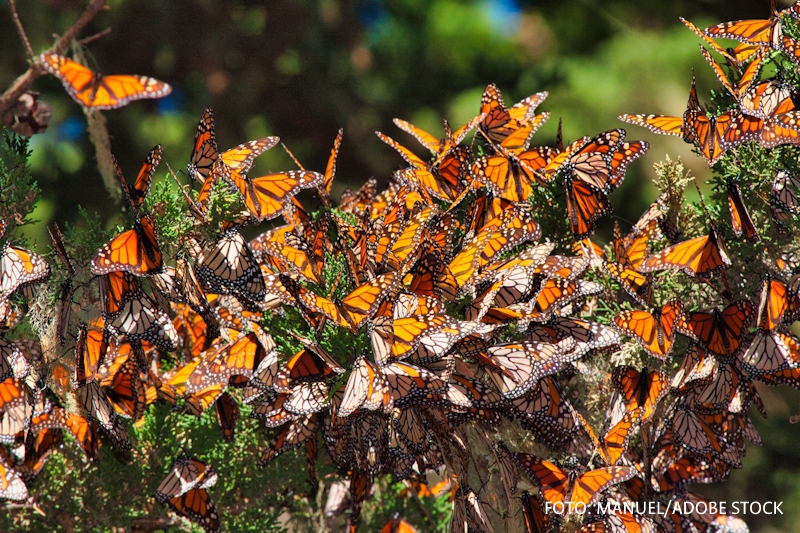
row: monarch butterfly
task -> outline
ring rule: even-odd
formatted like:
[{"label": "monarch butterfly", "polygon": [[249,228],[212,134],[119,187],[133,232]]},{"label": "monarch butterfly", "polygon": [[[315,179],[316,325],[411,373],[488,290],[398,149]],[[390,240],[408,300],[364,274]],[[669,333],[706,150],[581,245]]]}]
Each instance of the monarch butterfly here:
[{"label": "monarch butterfly", "polygon": [[499,272],[493,283],[488,287],[469,304],[465,315],[468,320],[480,321],[495,301],[498,307],[507,307],[525,299],[541,279],[534,273],[533,269],[517,266]]},{"label": "monarch butterfly", "polygon": [[624,130],[618,129],[602,133],[585,143],[568,158],[563,167],[565,188],[567,200],[567,209],[574,240],[579,241],[589,237],[593,232],[596,220],[611,211],[608,195],[622,182],[627,165],[645,153],[649,148],[649,144],[642,141],[624,142],[625,134]]},{"label": "monarch butterfly", "polygon": [[489,320],[495,320],[504,321],[505,317],[522,319],[524,321],[535,321],[539,322],[547,320],[571,302],[586,296],[596,294],[603,289],[599,284],[583,280],[571,281],[567,279],[551,278],[539,289],[534,298],[525,303],[512,304],[506,308],[492,308],[487,316]]},{"label": "monarch butterfly", "polygon": [[388,268],[392,270],[397,271],[399,275],[404,275],[408,268],[413,265],[409,262],[416,259],[415,254],[422,239],[424,233],[426,232],[428,223],[435,214],[435,210],[430,207],[426,207],[413,214],[401,231],[393,241],[386,255],[385,262]]},{"label": "monarch butterfly", "polygon": [[277,374],[279,368],[278,353],[276,349],[270,349],[266,356],[257,366],[245,387],[242,397],[243,403],[248,404],[253,402],[258,399],[271,390],[274,378]]},{"label": "monarch butterfly", "polygon": [[[526,140],[517,149],[507,148],[506,142],[515,140],[515,136],[509,136],[503,143],[495,147],[497,154],[490,156],[484,156],[476,159],[473,163],[471,170],[472,175],[495,195],[514,202],[527,201],[533,190],[534,183],[545,185],[555,172],[550,169],[553,160],[557,154],[555,150],[548,147],[541,147],[528,150]],[[549,118],[549,112],[535,117],[524,131],[532,135]]]},{"label": "monarch butterfly", "polygon": [[744,239],[758,241],[760,238],[756,229],[742,200],[741,195],[736,180],[729,176],[726,180],[729,210],[731,215],[732,228],[735,236],[740,239],[744,234]]},{"label": "monarch butterfly", "polygon": [[128,284],[136,278],[131,278],[126,282],[118,281],[127,279],[125,273],[113,272],[101,278],[101,295],[104,311],[105,327],[117,337],[124,337],[128,342],[135,343],[147,341],[165,350],[175,350],[178,342],[178,336],[174,326],[165,313],[161,311],[149,295],[144,293],[138,283]]},{"label": "monarch butterfly", "polygon": [[720,46],[717,42],[705,35],[702,30],[701,30],[692,23],[682,17],[678,18],[691,30],[704,40],[706,44],[710,46],[713,50],[723,56],[726,60],[735,70],[740,71],[741,63],[744,59],[738,59],[735,54],[733,55]]},{"label": "monarch butterfly", "polygon": [[253,178],[245,176],[256,156],[275,146],[279,141],[279,137],[266,137],[237,146],[221,154],[211,170],[213,175],[222,177],[238,190],[249,212],[259,220],[268,220],[278,216],[286,203],[302,189],[321,185],[324,179],[323,174],[307,171],[292,171]]},{"label": "monarch butterfly", "polygon": [[28,491],[26,486],[19,474],[12,466],[13,461],[4,448],[0,450],[0,498],[8,499],[14,501],[24,501],[28,499]]},{"label": "monarch butterfly", "polygon": [[73,295],[75,290],[71,278],[67,278],[62,285],[61,289],[60,302],[61,302],[56,330],[56,334],[60,345],[63,345],[66,341],[66,330],[69,326]]},{"label": "monarch butterfly", "polygon": [[728,92],[738,102],[740,102],[758,76],[765,59],[767,55],[764,49],[758,52],[755,58],[750,62],[739,80],[735,85],[729,80],[722,67],[713,59],[708,51],[701,45],[701,51],[704,57],[714,71],[716,76]]},{"label": "monarch butterfly", "polygon": [[97,434],[97,426],[96,422],[87,419],[75,413],[67,413],[62,407],[54,407],[50,413],[46,416],[35,417],[31,426],[31,431],[36,432],[48,428],[61,428],[67,431],[70,436],[77,442],[88,458],[93,459],[97,457],[99,446],[99,442]]},{"label": "monarch butterfly", "polygon": [[477,532],[494,533],[494,530],[481,501],[478,496],[472,489],[467,486],[459,486],[455,493],[453,500],[453,508],[451,530],[459,532]]},{"label": "monarch butterfly", "polygon": [[708,235],[694,238],[673,245],[645,259],[640,268],[640,272],[652,272],[667,269],[680,269],[689,276],[706,279],[730,267],[731,263],[724,241],[717,233],[714,227],[710,225]]},{"label": "monarch butterfly", "polygon": [[28,400],[25,395],[25,391],[20,380],[12,377],[8,377],[2,382],[0,382],[0,412],[3,412],[15,415],[17,414],[16,408],[21,407],[23,411],[27,408]]},{"label": "monarch butterfly", "polygon": [[128,201],[135,213],[139,212],[152,184],[152,179],[159,164],[162,156],[162,147],[160,144],[155,146],[148,155],[133,184],[128,184],[116,160],[112,157],[115,174]]},{"label": "monarch butterfly", "polygon": [[661,371],[648,372],[646,367],[640,371],[632,367],[626,366],[615,368],[612,373],[612,382],[624,401],[629,412],[642,408],[642,421],[646,422],[651,418],[660,402],[669,390],[669,376]]},{"label": "monarch butterfly", "polygon": [[763,331],[759,330],[756,334],[748,348],[740,357],[742,368],[751,376],[758,378],[764,375],[772,375],[779,374],[784,371],[800,368],[800,343],[794,336],[778,331]]},{"label": "monarch butterfly", "polygon": [[450,378],[447,394],[448,399],[453,406],[458,406],[464,408],[481,408],[483,407],[492,408],[500,406],[505,403],[501,394],[493,388],[479,381],[453,373]]},{"label": "monarch butterfly", "polygon": [[700,341],[701,345],[720,358],[729,359],[736,355],[741,346],[754,313],[754,307],[751,301],[742,299],[734,302],[721,311],[714,309],[711,313],[701,312],[689,312],[678,323],[677,327],[679,332]]},{"label": "monarch butterfly", "polygon": [[671,116],[652,114],[624,114],[617,116],[619,120],[644,127],[655,133],[663,135],[684,136],[684,120],[682,116]]},{"label": "monarch butterfly", "polygon": [[787,14],[795,19],[800,18],[796,5],[778,12],[773,0],[771,4],[771,13],[768,19],[743,20],[723,23],[702,30],[707,35],[713,37],[734,39],[749,44],[770,48],[781,51],[797,64],[800,53],[797,41],[785,34],[782,27],[784,18]]},{"label": "monarch butterfly", "polygon": [[389,196],[393,194],[399,186],[395,181],[390,182],[389,186],[384,190],[380,199],[376,198],[377,190],[377,181],[373,178],[369,178],[361,187],[358,191],[353,191],[349,189],[345,189],[341,195],[339,207],[343,212],[352,213],[360,217],[366,212],[367,207],[371,204],[376,217],[382,214],[380,206],[383,195]]},{"label": "monarch butterfly", "polygon": [[192,180],[196,180],[203,184],[211,173],[214,166],[218,158],[218,149],[215,134],[213,113],[210,108],[206,108],[201,116],[195,135],[195,139],[189,164],[187,166],[187,173]]},{"label": "monarch butterfly", "polygon": [[309,343],[305,348],[297,352],[277,373],[273,381],[273,387],[277,392],[289,393],[295,385],[303,383],[321,381],[336,374],[342,374],[344,370],[328,353],[319,346]]},{"label": "monarch butterfly", "polygon": [[272,390],[269,390],[260,397],[260,403],[255,407],[251,413],[251,418],[263,419],[266,427],[271,428],[279,427],[291,420],[298,418],[297,416],[287,411],[284,406],[289,396],[289,393],[276,393]]},{"label": "monarch butterfly", "polygon": [[444,122],[445,128],[445,139],[440,139],[406,121],[395,118],[393,121],[397,127],[413,136],[426,148],[435,154],[437,158],[435,164],[441,161],[445,156],[456,148],[471,130],[475,127],[482,117],[476,116],[453,133],[447,121]]},{"label": "monarch butterfly", "polygon": [[694,389],[695,385],[700,385],[711,382],[712,374],[717,371],[718,365],[716,357],[698,345],[693,343],[685,355],[677,371],[673,377],[670,387],[673,394],[682,394]]},{"label": "monarch butterfly", "polygon": [[[186,395],[185,400],[185,408],[186,412],[199,417],[213,404],[214,404],[225,391],[229,383],[217,383],[208,386],[197,391]],[[175,386],[176,395],[181,388]]]},{"label": "monarch butterfly", "polygon": [[86,108],[102,110],[122,107],[135,100],[147,98],[159,98],[169,95],[172,90],[170,85],[150,77],[133,75],[111,75],[107,76],[94,72],[70,59],[53,53],[42,53],[38,58],[38,64],[60,80],[71,97]]},{"label": "monarch butterfly", "polygon": [[198,259],[194,272],[202,287],[209,292],[221,294],[232,294],[240,300],[244,300],[243,304],[261,302],[266,297],[266,288],[264,278],[257,261],[252,251],[238,230],[233,229],[225,232],[220,236],[213,247],[202,254]]},{"label": "monarch butterfly", "polygon": [[[597,350],[618,344],[620,343],[619,335],[612,328],[581,319],[569,317],[553,317],[546,323],[533,325],[528,331],[526,339],[529,342],[541,342],[557,344],[562,352],[572,358],[578,358],[593,350]],[[567,348],[574,342],[574,346],[571,350]]]},{"label": "monarch butterfly", "polygon": [[145,383],[140,379],[138,367],[133,359],[128,359],[117,371],[113,376],[111,383],[103,389],[118,414],[125,418],[130,418],[136,421],[144,414],[144,409],[147,404]]},{"label": "monarch butterfly", "polygon": [[763,283],[757,321],[758,328],[763,331],[770,331],[775,329],[783,322],[789,323],[795,319],[800,309],[800,299],[794,287],[788,286],[768,273],[765,277]]},{"label": "monarch butterfly", "polygon": [[0,381],[10,377],[21,379],[27,376],[29,372],[29,367],[28,358],[19,345],[4,338],[0,338]]},{"label": "monarch butterfly", "polygon": [[714,414],[722,411],[738,413],[749,408],[749,400],[746,396],[750,393],[750,381],[737,369],[735,364],[718,364],[710,380],[705,383],[698,383],[689,394],[686,401],[694,411],[700,414]]},{"label": "monarch butterfly", "polygon": [[716,483],[724,481],[728,478],[731,468],[727,463],[709,454],[697,456],[682,457],[672,462],[660,476],[658,481],[659,491],[672,491],[687,484],[702,483]]},{"label": "monarch butterfly", "polygon": [[537,382],[529,392],[518,398],[510,401],[512,413],[526,429],[534,432],[548,446],[555,448],[565,445],[574,438],[578,430],[573,413],[574,409],[567,399],[557,382],[547,376]]},{"label": "monarch butterfly", "polygon": [[[203,320],[209,328],[208,337],[215,337],[219,329],[221,321],[217,316],[224,307],[220,305],[212,310],[208,297],[200,285],[196,275],[194,267],[190,264],[184,256],[181,255],[176,258],[175,277],[174,278],[177,286],[191,308],[201,316]],[[158,286],[158,282],[154,285]]]},{"label": "monarch butterfly", "polygon": [[762,147],[768,148],[772,148],[776,146],[790,144],[795,145],[800,144],[800,113],[795,110],[777,114],[764,122],[759,141]]},{"label": "monarch butterfly", "polygon": [[708,453],[720,458],[731,464],[740,465],[736,452],[725,448],[709,425],[698,415],[692,411],[685,405],[678,405],[671,420],[673,430],[677,438],[676,442],[680,443],[688,449],[697,454]]},{"label": "monarch butterfly", "polygon": [[207,533],[217,533],[221,532],[221,526],[218,514],[205,488],[194,488],[181,495],[173,498],[166,502],[171,509],[178,514],[198,523]]},{"label": "monarch butterfly", "polygon": [[641,274],[635,270],[621,266],[617,263],[611,261],[603,263],[603,267],[608,274],[617,281],[628,294],[632,298],[642,305],[648,306],[652,299],[653,287],[651,274]]},{"label": "monarch butterfly", "polygon": [[[24,460],[16,464],[15,468],[25,481],[32,481],[44,467],[49,456],[52,452],[61,447],[63,443],[63,431],[59,428],[47,428],[36,432],[29,430],[25,442],[25,451]],[[30,424],[33,425],[38,417],[33,417]],[[49,413],[40,416],[50,416]]]},{"label": "monarch butterfly", "polygon": [[414,273],[409,286],[410,291],[420,297],[426,296],[440,300],[455,301],[458,289],[458,284],[448,265],[446,258],[436,250],[431,249],[418,260],[414,268]]},{"label": "monarch butterfly", "polygon": [[434,373],[421,367],[401,362],[395,362],[385,366],[382,371],[386,379],[395,407],[404,407],[421,397],[430,396],[430,394],[445,394],[447,387],[446,379],[441,379]]},{"label": "monarch butterfly", "polygon": [[328,396],[329,392],[327,384],[320,381],[316,381],[311,383],[302,383],[292,387],[283,405],[283,409],[291,415],[300,416],[315,413],[327,407],[330,404]]},{"label": "monarch butterfly", "polygon": [[310,439],[316,438],[317,424],[317,419],[315,415],[309,415],[292,420],[288,423],[269,444],[257,464],[260,468],[271,460],[286,451],[301,445]]},{"label": "monarch butterfly", "polygon": [[222,431],[225,441],[232,442],[235,436],[235,425],[240,417],[240,413],[239,408],[232,396],[228,392],[224,392],[218,399],[215,404],[218,423]]},{"label": "monarch butterfly", "polygon": [[391,349],[392,358],[405,359],[410,357],[418,363],[429,358],[437,359],[444,355],[457,342],[471,333],[477,327],[476,323],[469,321],[459,321],[444,314],[433,313],[424,315],[414,315],[395,319],[392,323],[392,336],[394,340]]},{"label": "monarch butterfly", "polygon": [[381,528],[380,533],[417,533],[417,530],[407,522],[399,517],[399,513],[395,513],[391,519]]},{"label": "monarch butterfly", "polygon": [[309,325],[317,331],[321,331],[325,323],[325,319],[329,320],[335,325],[339,327],[349,327],[349,323],[337,304],[327,298],[321,296],[302,286],[294,280],[289,275],[280,275],[280,282],[285,287],[287,292],[293,296],[297,303],[296,305]]},{"label": "monarch butterfly", "polygon": [[[54,223],[52,232],[48,227],[48,233],[50,234],[52,243],[52,248],[70,275],[71,276],[75,276],[75,271],[72,263],[66,250],[62,234],[58,225]],[[0,232],[0,238],[2,238],[2,232]]]},{"label": "monarch butterfly", "polygon": [[78,389],[76,396],[79,404],[86,412],[89,419],[97,422],[100,426],[109,436],[116,447],[123,451],[130,449],[131,445],[130,441],[120,419],[116,416],[115,411],[99,384],[95,381],[90,381],[85,387]]},{"label": "monarch butterfly", "polygon": [[800,200],[798,200],[797,191],[800,190],[800,182],[795,174],[785,169],[777,168],[769,200],[771,213],[773,218],[777,224],[779,229],[785,229],[786,221],[790,219],[795,215],[800,213]]},{"label": "monarch butterfly", "polygon": [[681,136],[686,142],[694,144],[711,167],[721,158],[725,151],[748,140],[759,138],[762,134],[763,120],[755,117],[748,117],[739,112],[727,111],[717,116],[709,116],[699,102],[696,91],[694,75],[686,112],[680,117],[674,116],[641,114],[637,115],[627,114],[618,116],[621,121],[645,127],[657,134]]},{"label": "monarch butterfly", "polygon": [[230,378],[237,375],[249,378],[262,361],[266,359],[274,349],[275,345],[270,336],[262,330],[258,324],[252,323],[254,333],[240,334],[233,343],[224,346],[208,355],[200,361],[186,381],[186,392],[191,393],[198,392],[204,388],[214,384],[227,384]]},{"label": "monarch butterfly", "polygon": [[557,345],[542,343],[533,344],[525,343],[518,344],[499,344],[489,348],[489,358],[503,369],[503,373],[499,373],[489,370],[489,376],[494,384],[506,398],[513,399],[522,396],[534,386],[541,378],[559,371],[572,357],[564,356]]},{"label": "monarch butterfly", "polygon": [[360,520],[360,514],[363,503],[371,494],[373,481],[371,476],[368,472],[354,469],[350,476],[349,492],[350,502],[350,515],[347,521],[349,533],[355,533],[358,524]]},{"label": "monarch butterfly", "polygon": [[356,360],[352,371],[344,390],[344,394],[335,416],[346,418],[359,409],[370,411],[381,409],[385,413],[390,412],[393,407],[393,400],[389,392],[389,385],[382,372],[365,358],[361,357]]},{"label": "monarch butterfly", "polygon": [[[766,80],[750,87],[748,91],[743,94],[739,101],[739,105],[742,112],[766,120],[788,112],[797,110],[792,98],[792,89],[781,72],[776,77]],[[762,131],[762,143],[765,135]]]},{"label": "monarch butterfly", "polygon": [[548,514],[544,512],[544,505],[542,497],[538,495],[530,495],[527,491],[523,491],[520,498],[522,506],[526,529],[524,533],[546,533],[550,531],[553,526],[553,522]]},{"label": "monarch butterfly", "polygon": [[554,464],[535,456],[517,452],[512,454],[512,458],[522,469],[539,487],[541,495],[552,504],[583,504],[588,507],[595,503],[600,497],[602,492],[633,477],[637,471],[634,467],[618,466],[611,466],[588,471],[580,475],[575,471],[565,471]]},{"label": "monarch butterfly", "polygon": [[628,445],[635,432],[642,420],[643,408],[640,407],[626,413],[621,420],[607,431],[601,442],[584,418],[576,410],[574,413],[578,421],[592,441],[595,448],[607,466],[614,466],[620,463],[622,457],[627,451]]},{"label": "monarch butterfly", "polygon": [[462,245],[462,249],[448,265],[458,284],[463,290],[476,271],[486,268],[497,262],[501,254],[512,248],[529,241],[537,241],[541,236],[541,230],[528,211],[517,206],[512,206],[503,210],[482,227],[478,233],[468,242]]},{"label": "monarch butterfly", "polygon": [[694,74],[687,109],[683,116],[684,127],[683,132],[683,137],[686,142],[693,143],[698,149],[711,167],[721,158],[725,151],[747,141],[760,138],[763,125],[763,120],[743,114],[737,111],[728,111],[716,116],[709,116],[707,112],[699,102],[696,90]]},{"label": "monarch butterfly", "polygon": [[545,100],[549,93],[545,92],[536,93],[522,100],[509,109],[506,108],[499,90],[494,84],[489,84],[482,95],[480,113],[481,118],[478,127],[490,142],[499,144],[507,141],[508,137],[513,136],[519,138],[519,142],[525,143],[532,132],[524,128],[533,118],[535,109]]},{"label": "monarch butterfly", "polygon": [[167,475],[161,482],[155,493],[156,499],[163,502],[184,494],[195,487],[208,488],[216,483],[218,476],[213,467],[198,459],[189,456],[183,451],[175,460],[169,470]]},{"label": "monarch butterfly", "polygon": [[381,302],[393,292],[402,279],[393,272],[388,272],[360,286],[343,299],[341,306],[341,312],[350,325],[350,329],[354,332],[358,331],[365,321],[372,317],[378,309]]},{"label": "monarch butterfly", "polygon": [[163,267],[163,256],[158,244],[156,227],[152,219],[148,214],[137,218],[132,229],[124,232],[102,246],[95,255],[91,263],[91,270],[93,274],[102,275],[120,271],[127,272],[141,276],[147,276],[161,272]]},{"label": "monarch butterfly", "polygon": [[7,241],[0,254],[0,301],[7,300],[19,289],[45,281],[50,275],[51,271],[49,265],[43,257],[28,250],[12,246]]},{"label": "monarch butterfly", "polygon": [[343,129],[339,129],[336,136],[332,150],[327,163],[321,188],[318,189],[320,193],[320,197],[327,208],[330,206],[330,196],[332,184],[335,176],[336,168],[336,163],[343,136]]},{"label": "monarch butterfly", "polygon": [[396,173],[396,177],[401,184],[407,186],[412,190],[418,191],[426,201],[426,205],[433,205],[430,196],[443,201],[452,201],[456,194],[444,180],[440,179],[432,172],[432,168],[409,149],[401,145],[391,138],[379,132],[375,132],[377,136],[384,142],[396,150],[412,166]]}]

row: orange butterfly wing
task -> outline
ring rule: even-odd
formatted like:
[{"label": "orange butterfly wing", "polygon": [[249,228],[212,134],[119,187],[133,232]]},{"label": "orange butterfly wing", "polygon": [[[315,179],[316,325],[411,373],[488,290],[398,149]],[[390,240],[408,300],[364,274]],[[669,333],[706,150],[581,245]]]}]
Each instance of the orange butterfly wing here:
[{"label": "orange butterfly wing", "polygon": [[105,76],[98,74],[68,58],[50,53],[44,53],[39,56],[39,64],[60,80],[72,98],[87,108],[101,109],[115,109],[126,105],[133,100],[148,98],[160,98],[171,93],[170,85],[150,77],[131,75],[117,75]]},{"label": "orange butterfly wing", "polygon": [[163,267],[162,253],[158,245],[155,226],[150,216],[146,215],[135,222],[134,228],[119,235],[101,247],[92,260],[91,267],[92,273],[100,275],[118,271],[123,271],[142,276],[154,274],[160,272]]}]

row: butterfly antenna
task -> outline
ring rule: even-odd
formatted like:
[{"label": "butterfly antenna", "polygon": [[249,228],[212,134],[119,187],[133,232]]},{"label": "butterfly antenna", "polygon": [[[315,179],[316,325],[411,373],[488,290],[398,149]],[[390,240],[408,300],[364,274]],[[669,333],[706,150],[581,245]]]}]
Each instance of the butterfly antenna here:
[{"label": "butterfly antenna", "polygon": [[282,142],[281,141],[281,145],[286,152],[292,159],[299,169],[304,171],[306,170],[301,163],[297,160],[293,154],[286,145]]}]

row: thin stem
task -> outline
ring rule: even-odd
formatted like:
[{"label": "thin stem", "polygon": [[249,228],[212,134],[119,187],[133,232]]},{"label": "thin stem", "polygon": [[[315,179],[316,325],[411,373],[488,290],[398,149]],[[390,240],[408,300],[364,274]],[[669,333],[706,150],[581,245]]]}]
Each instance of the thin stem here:
[{"label": "thin stem", "polygon": [[95,34],[77,41],[76,42],[78,45],[83,46],[94,41],[103,37],[111,33],[112,29],[109,27]]},{"label": "thin stem", "polygon": [[26,48],[29,58],[32,63],[35,62],[35,55],[32,48],[29,40],[24,30],[17,12],[15,4],[15,0],[9,0],[9,5],[12,15],[12,17],[22,40]]},{"label": "thin stem", "polygon": [[[31,67],[14,81],[11,85],[0,97],[0,116],[4,115],[18,100],[21,95],[28,89],[33,82],[45,72],[37,57],[34,57]],[[108,9],[104,0],[91,0],[89,4],[72,26],[66,32],[47,52],[61,53],[78,34],[94,17],[98,12]]]},{"label": "thin stem", "polygon": [[415,488],[409,481],[405,480],[404,483],[407,489],[412,495],[414,500],[423,514],[425,515],[428,520],[430,524],[434,524],[433,518],[428,510],[420,498]]}]

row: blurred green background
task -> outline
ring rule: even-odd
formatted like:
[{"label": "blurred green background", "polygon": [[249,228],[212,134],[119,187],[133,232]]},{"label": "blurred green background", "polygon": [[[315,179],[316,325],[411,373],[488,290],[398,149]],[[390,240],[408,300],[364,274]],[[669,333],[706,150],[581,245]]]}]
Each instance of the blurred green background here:
[{"label": "blurred green background", "polygon": [[[390,122],[396,116],[439,134],[444,116],[456,127],[478,113],[480,94],[489,81],[498,84],[508,105],[538,91],[549,90],[550,96],[539,109],[552,112],[550,121],[534,138],[533,145],[553,142],[559,118],[563,118],[565,141],[622,126],[616,118],[620,113],[683,113],[694,67],[702,101],[717,83],[698,51],[699,39],[677,20],[680,14],[701,27],[725,20],[767,17],[769,1],[681,0],[592,0],[521,2],[513,0],[278,0],[266,2],[235,0],[109,0],[110,10],[96,17],[82,37],[110,28],[111,33],[87,46],[89,63],[103,73],[134,73],[154,76],[173,84],[173,94],[163,100],[135,102],[123,109],[105,112],[114,152],[129,180],[134,177],[145,155],[157,143],[164,144],[164,160],[174,168],[186,168],[199,115],[206,106],[214,108],[219,146],[223,149],[265,135],[279,135],[307,168],[323,170],[338,127],[346,128],[334,194],[349,186],[356,187],[373,175],[383,184],[403,160],[373,134],[379,129],[412,148],[417,144]],[[76,205],[98,213],[108,226],[118,221],[119,211],[102,185],[81,109],[52,77],[43,77],[33,86],[52,107],[51,128],[32,140],[34,170],[44,191],[36,216],[40,223],[22,228],[37,249],[46,251],[45,224],[55,221],[80,225]],[[787,388],[764,391],[770,419],[752,414],[766,444],[763,449],[750,448],[744,465],[725,486],[701,488],[704,495],[717,499],[784,500],[784,516],[747,516],[753,532],[800,531],[800,425],[789,425],[788,416],[800,412],[800,394]],[[647,155],[631,166],[623,187],[612,196],[618,218],[634,221],[654,198],[651,165],[668,155],[682,158],[700,182],[712,176],[706,164],[680,138],[655,136],[644,129],[626,125],[630,138],[647,139],[653,146]],[[36,53],[52,44],[52,34],[64,32],[87,3],[79,0],[31,0],[17,4]],[[6,1],[0,0],[0,87],[6,87],[27,68],[24,50],[13,27]],[[292,168],[290,159],[278,148],[258,159],[254,173]],[[598,241],[608,240],[611,217],[598,233]]]}]

